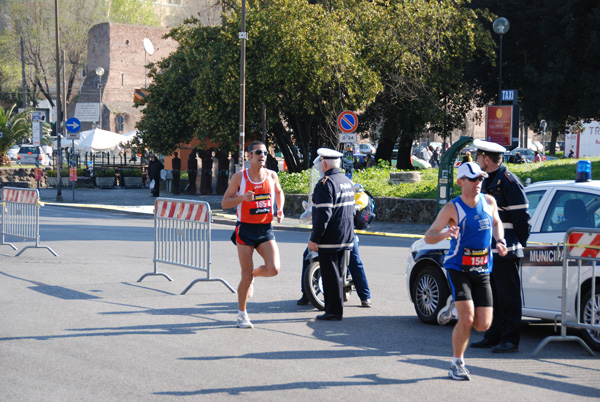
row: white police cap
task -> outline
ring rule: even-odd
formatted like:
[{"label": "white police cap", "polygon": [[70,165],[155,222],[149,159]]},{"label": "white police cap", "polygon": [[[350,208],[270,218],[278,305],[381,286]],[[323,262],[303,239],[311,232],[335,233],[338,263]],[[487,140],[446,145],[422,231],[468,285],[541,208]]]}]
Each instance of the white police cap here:
[{"label": "white police cap", "polygon": [[342,153],[328,148],[318,148],[317,153],[321,158],[326,159],[336,159],[342,157],[343,155]]},{"label": "white police cap", "polygon": [[506,152],[506,148],[496,143],[491,142],[477,139],[476,138],[473,142],[473,146],[477,148],[478,151],[483,151],[489,153],[496,153],[498,154]]}]

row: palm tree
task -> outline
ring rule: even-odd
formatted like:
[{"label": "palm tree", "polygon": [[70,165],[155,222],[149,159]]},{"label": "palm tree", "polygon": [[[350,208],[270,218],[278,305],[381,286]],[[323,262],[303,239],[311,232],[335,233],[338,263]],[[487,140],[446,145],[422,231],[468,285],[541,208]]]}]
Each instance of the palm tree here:
[{"label": "palm tree", "polygon": [[0,133],[3,133],[0,137],[0,165],[10,165],[10,160],[6,155],[10,147],[15,144],[32,135],[32,126],[27,117],[31,110],[26,110],[19,113],[14,113],[16,107],[16,103],[10,109],[7,113],[4,108],[0,107]]}]

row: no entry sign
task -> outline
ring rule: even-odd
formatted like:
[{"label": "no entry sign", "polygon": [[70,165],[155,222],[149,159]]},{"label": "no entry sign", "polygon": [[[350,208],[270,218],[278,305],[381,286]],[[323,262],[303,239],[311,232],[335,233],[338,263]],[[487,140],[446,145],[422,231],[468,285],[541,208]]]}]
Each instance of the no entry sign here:
[{"label": "no entry sign", "polygon": [[358,119],[355,113],[351,111],[343,111],[338,117],[338,126],[341,131],[345,133],[350,133],[354,132],[357,128],[358,124]]}]

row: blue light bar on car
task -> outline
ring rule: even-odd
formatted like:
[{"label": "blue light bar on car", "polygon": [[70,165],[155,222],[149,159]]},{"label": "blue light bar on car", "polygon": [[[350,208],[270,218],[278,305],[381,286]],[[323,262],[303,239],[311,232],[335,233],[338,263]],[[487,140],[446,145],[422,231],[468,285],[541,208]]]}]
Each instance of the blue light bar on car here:
[{"label": "blue light bar on car", "polygon": [[576,169],[576,182],[584,182],[591,181],[591,161],[587,160],[582,160],[577,162]]}]

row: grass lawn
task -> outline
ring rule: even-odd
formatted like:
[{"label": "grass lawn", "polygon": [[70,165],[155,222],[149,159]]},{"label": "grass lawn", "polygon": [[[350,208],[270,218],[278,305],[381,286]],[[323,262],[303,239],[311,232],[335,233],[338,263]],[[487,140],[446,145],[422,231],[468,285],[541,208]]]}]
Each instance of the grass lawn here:
[{"label": "grass lawn", "polygon": [[[394,185],[389,185],[390,171],[400,171],[388,166],[383,165],[377,167],[354,172],[353,181],[360,184],[374,196],[423,199],[436,199],[437,191],[438,169],[428,169],[419,171],[422,180],[418,183],[405,183]],[[518,176],[524,184],[528,178],[533,182],[552,180],[574,180],[577,159],[559,159],[554,161],[532,164],[507,164],[509,170]],[[299,173],[280,172],[279,176],[284,192],[292,194],[308,194],[308,188],[309,170]],[[592,178],[600,181],[600,157],[589,158],[592,162]],[[460,194],[460,188],[455,182],[454,191],[456,195]]]}]

